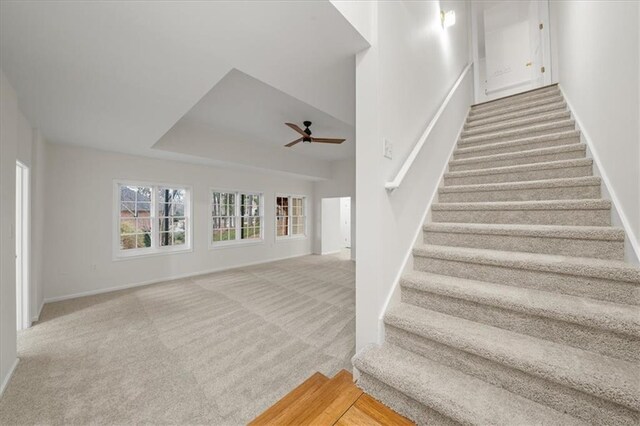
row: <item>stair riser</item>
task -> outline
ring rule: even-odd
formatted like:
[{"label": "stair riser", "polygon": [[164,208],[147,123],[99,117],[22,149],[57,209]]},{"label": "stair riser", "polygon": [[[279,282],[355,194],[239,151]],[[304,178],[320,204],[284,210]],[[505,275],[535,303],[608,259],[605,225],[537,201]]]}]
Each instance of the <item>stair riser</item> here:
[{"label": "stair riser", "polygon": [[472,106],[471,111],[472,114],[476,114],[503,109],[510,107],[519,106],[523,104],[528,104],[533,102],[550,98],[561,97],[561,92],[556,88],[549,90],[533,93],[528,93],[482,104]]},{"label": "stair riser", "polygon": [[580,143],[579,137],[568,137],[559,139],[538,141],[515,145],[492,148],[479,151],[465,152],[454,152],[453,157],[456,160],[484,156],[508,153],[517,152],[536,149],[547,148],[565,145],[576,144]]},{"label": "stair riser", "polygon": [[588,240],[561,238],[549,238],[521,236],[483,234],[456,233],[424,231],[424,243],[445,246],[464,247],[506,251],[523,252],[558,255],[585,257],[615,260],[624,260],[624,241]]},{"label": "stair riser", "polygon": [[498,386],[537,402],[591,423],[600,424],[637,424],[638,418],[638,413],[630,409],[558,383],[513,368],[509,366],[447,345],[406,331],[386,324],[385,329],[386,341],[400,347]]},{"label": "stair riser", "polygon": [[498,115],[478,120],[469,120],[465,123],[464,130],[472,129],[481,126],[522,118],[541,116],[547,114],[566,110],[566,103],[563,102],[560,102],[527,109],[510,113]]},{"label": "stair riser", "polygon": [[593,176],[592,165],[585,165],[585,166],[531,170],[517,171],[505,173],[500,173],[466,176],[444,177],[444,186],[455,185],[481,184],[490,183],[496,183],[515,182],[530,181],[559,178],[565,178]]},{"label": "stair riser", "polygon": [[527,313],[458,298],[424,291],[408,287],[402,287],[402,301],[419,307],[478,322],[547,340],[630,361],[635,362],[640,360],[640,340],[632,336],[620,334],[614,332]]},{"label": "stair riser", "polygon": [[488,202],[511,201],[555,200],[588,199],[596,199],[600,198],[600,185],[595,186],[583,186],[569,187],[547,188],[520,189],[493,191],[459,192],[441,193],[438,200],[443,203],[452,202]]},{"label": "stair riser", "polygon": [[436,411],[407,396],[403,393],[360,370],[360,374],[357,385],[368,394],[380,401],[384,401],[385,405],[391,408],[398,413],[412,420],[418,425],[432,425],[455,426],[460,424]]},{"label": "stair riser", "polygon": [[468,223],[511,224],[554,225],[585,226],[610,226],[610,210],[582,210],[576,209],[574,210],[432,210],[432,220],[435,222]]},{"label": "stair riser", "polygon": [[537,270],[516,269],[507,267],[449,260],[414,255],[414,269],[421,271],[461,278],[490,282],[512,286],[530,288],[538,290],[585,297],[625,304],[640,304],[640,288],[630,283],[597,278],[561,274]]},{"label": "stair riser", "polygon": [[485,111],[476,111],[472,109],[469,114],[467,121],[472,122],[485,119],[523,111],[528,111],[534,108],[537,108],[565,101],[559,94],[551,96],[519,103],[520,104],[504,105],[499,108],[489,109]]},{"label": "stair riser", "polygon": [[477,136],[485,134],[499,131],[520,129],[553,121],[570,118],[570,113],[567,111],[560,111],[555,113],[531,117],[522,118],[514,120],[507,120],[503,122],[490,124],[482,126],[478,126],[468,129],[463,130],[460,137],[465,138],[473,136]]},{"label": "stair riser", "polygon": [[575,128],[575,124],[565,124],[566,122],[546,126],[541,129],[525,131],[521,130],[503,134],[499,134],[491,136],[487,135],[474,136],[467,139],[460,139],[458,143],[458,148],[465,148],[474,147],[501,142],[513,141],[520,139],[538,136],[544,136],[554,134],[559,132],[572,131],[576,130]]},{"label": "stair riser", "polygon": [[561,152],[556,152],[511,158],[490,160],[466,163],[458,164],[450,163],[449,168],[450,172],[460,171],[479,170],[490,168],[542,163],[547,162],[585,158],[586,154],[585,149],[576,150]]}]

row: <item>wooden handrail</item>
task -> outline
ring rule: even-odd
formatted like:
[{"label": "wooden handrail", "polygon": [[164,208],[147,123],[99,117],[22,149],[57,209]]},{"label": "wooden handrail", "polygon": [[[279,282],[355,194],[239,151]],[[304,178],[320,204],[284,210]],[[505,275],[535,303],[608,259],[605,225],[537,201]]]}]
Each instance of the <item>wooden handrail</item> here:
[{"label": "wooden handrail", "polygon": [[385,184],[385,189],[392,191],[398,188],[424,145],[434,127],[461,83],[471,67],[473,63],[469,62],[465,67],[451,89],[427,127],[398,172],[393,180]]}]

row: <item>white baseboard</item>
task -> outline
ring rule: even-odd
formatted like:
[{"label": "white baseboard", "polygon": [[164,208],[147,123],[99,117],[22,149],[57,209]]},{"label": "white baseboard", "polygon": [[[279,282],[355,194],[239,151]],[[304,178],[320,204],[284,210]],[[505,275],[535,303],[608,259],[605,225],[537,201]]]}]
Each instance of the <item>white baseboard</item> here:
[{"label": "white baseboard", "polygon": [[571,100],[563,89],[561,84],[559,84],[560,89],[572,115],[582,135],[582,139],[587,146],[589,155],[594,161],[595,168],[603,183],[603,198],[612,202],[612,224],[621,226],[624,230],[626,234],[625,245],[625,260],[631,263],[640,264],[640,242],[631,227],[628,219],[624,212],[621,208],[621,204],[614,190],[606,171],[602,165],[598,152],[595,148],[592,139],[572,103]]},{"label": "white baseboard", "polygon": [[43,303],[49,303],[106,293],[138,287],[174,280],[188,278],[224,271],[263,264],[283,260],[310,255],[313,254],[309,251],[304,253],[265,260],[234,265],[227,267],[222,267],[201,271],[170,276],[160,278],[141,282],[93,290],[65,295],[46,298]]},{"label": "white baseboard", "polygon": [[322,252],[321,255],[328,255],[337,254],[342,252],[341,248],[340,250],[330,251],[326,252]]},{"label": "white baseboard", "polygon": [[31,318],[31,322],[33,323],[34,322],[39,321],[44,304],[45,304],[45,300],[43,300],[40,305],[38,311],[36,315]]},{"label": "white baseboard", "polygon": [[1,386],[0,387],[0,397],[1,397],[10,381],[15,370],[19,362],[19,358],[16,358],[12,366],[7,375],[2,382]]}]

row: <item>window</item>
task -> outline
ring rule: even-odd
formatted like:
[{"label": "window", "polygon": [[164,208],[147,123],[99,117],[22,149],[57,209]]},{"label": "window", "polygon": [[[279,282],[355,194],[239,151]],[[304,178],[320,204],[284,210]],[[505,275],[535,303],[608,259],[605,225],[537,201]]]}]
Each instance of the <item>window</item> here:
[{"label": "window", "polygon": [[305,197],[299,196],[276,196],[276,238],[297,237],[306,236],[306,215]]},{"label": "window", "polygon": [[212,221],[210,242],[212,247],[216,247],[245,242],[259,242],[263,241],[262,226],[263,213],[262,204],[262,194],[256,193],[221,191],[213,190],[212,195],[211,213]]},{"label": "window", "polygon": [[186,188],[166,185],[134,184],[117,183],[117,233],[118,237],[116,253],[118,257],[159,253],[170,251],[190,249],[189,224],[189,199],[190,191]]}]

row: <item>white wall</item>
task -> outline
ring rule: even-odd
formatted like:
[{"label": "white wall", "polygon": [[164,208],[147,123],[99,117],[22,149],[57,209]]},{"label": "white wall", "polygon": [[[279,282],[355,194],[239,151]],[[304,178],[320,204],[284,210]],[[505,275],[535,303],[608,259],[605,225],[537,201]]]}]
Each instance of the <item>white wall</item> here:
[{"label": "white wall", "polygon": [[[436,189],[472,99],[472,79],[469,74],[439,122],[401,187],[392,194],[386,192],[383,184],[393,178],[466,65],[469,57],[467,3],[462,1],[420,2],[399,1],[375,3],[376,30],[374,46],[358,55],[356,62],[356,200],[356,238],[358,249],[356,268],[356,339],[357,351],[369,343],[379,341],[381,336],[380,316],[410,250],[431,196]],[[457,24],[443,31],[439,16],[441,10],[455,10]],[[389,138],[393,144],[393,160],[383,158],[382,139]]]},{"label": "white wall", "polygon": [[567,2],[561,1],[551,1],[550,5],[552,48],[554,61],[554,79],[558,81],[577,118],[581,123],[581,129],[589,140],[591,153],[599,164],[599,171],[608,182],[608,189],[623,223],[627,223],[627,235],[636,249],[636,255],[640,255],[640,179],[640,32],[640,2],[582,1]]},{"label": "white wall", "polygon": [[48,152],[48,144],[38,130],[33,130],[33,137],[31,163],[31,192],[32,196],[31,201],[31,273],[30,277],[31,291],[31,316],[32,320],[38,320],[44,301],[44,284],[45,278],[42,267],[45,256],[44,249],[44,233],[45,229],[44,222],[46,216],[49,210],[45,202],[47,177],[46,165]]},{"label": "white wall", "polygon": [[[275,242],[275,192],[306,195],[308,206],[314,206],[313,182],[248,172],[131,156],[51,143],[48,147],[47,180],[47,204],[56,208],[48,208],[45,220],[45,250],[44,274],[47,278],[45,289],[45,299],[52,300],[81,294],[94,293],[141,283],[200,273],[254,263],[307,254],[312,252],[313,228],[308,230],[309,238]],[[193,252],[114,261],[111,241],[114,230],[113,179],[120,179],[192,185],[193,225]],[[209,230],[209,190],[215,188],[260,191],[264,193],[265,205],[265,240],[264,244],[210,250],[208,246]],[[313,210],[309,209],[308,224],[314,224]]]},{"label": "white wall", "polygon": [[346,160],[335,161],[331,163],[331,179],[315,182],[314,187],[315,202],[314,205],[314,214],[316,219],[314,223],[314,234],[315,238],[314,253],[321,254],[323,250],[321,242],[322,240],[322,205],[321,201],[323,198],[346,197],[351,197],[351,259],[356,260],[356,227],[355,223],[356,217],[355,211],[356,207],[356,169],[355,159],[344,159]]},{"label": "white wall", "polygon": [[4,390],[5,385],[16,363],[16,315],[15,238],[16,160],[17,156],[19,112],[15,92],[0,70],[0,281],[0,391]]}]

